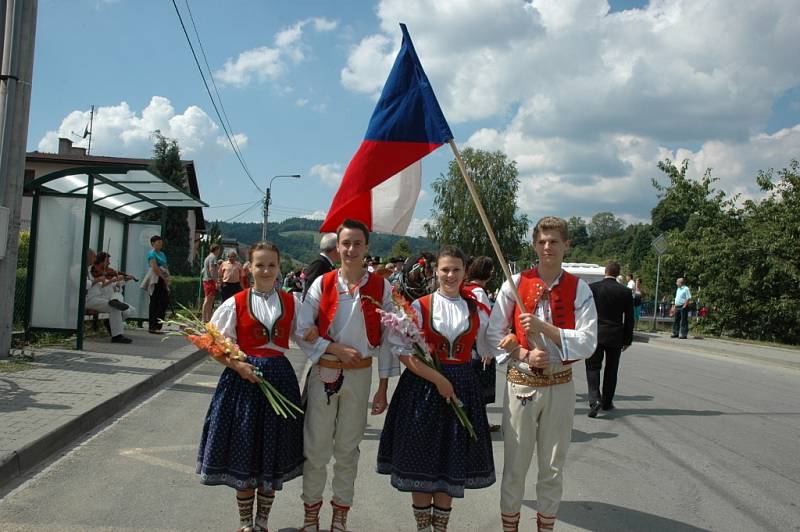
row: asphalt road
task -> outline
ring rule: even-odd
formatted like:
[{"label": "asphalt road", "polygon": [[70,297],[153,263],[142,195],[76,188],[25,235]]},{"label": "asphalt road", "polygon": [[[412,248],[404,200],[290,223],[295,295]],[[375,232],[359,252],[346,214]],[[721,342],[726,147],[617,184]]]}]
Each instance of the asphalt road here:
[{"label": "asphalt road", "polygon": [[[575,365],[578,396],[574,432],[567,465],[565,493],[556,530],[641,531],[800,531],[800,371],[651,344],[637,344],[623,354],[616,410],[592,420],[586,417],[585,375],[581,365]],[[204,416],[221,367],[208,360],[93,435],[0,500],[0,531],[64,530],[75,531],[132,530],[233,530],[237,521],[232,489],[199,485],[194,470],[196,447]],[[414,530],[409,495],[393,491],[387,478],[374,473],[375,454],[383,417],[371,418],[362,448],[359,478],[349,528],[359,531]],[[499,484],[456,500],[450,530],[499,530]],[[289,483],[278,496],[271,520],[271,530],[294,530],[302,521],[299,479]],[[535,492],[531,481],[523,510],[522,530],[535,530]],[[498,477],[502,468],[502,443],[498,434],[494,445]],[[490,421],[499,422],[500,404],[490,406]],[[323,525],[330,521],[330,507],[323,508]]]}]

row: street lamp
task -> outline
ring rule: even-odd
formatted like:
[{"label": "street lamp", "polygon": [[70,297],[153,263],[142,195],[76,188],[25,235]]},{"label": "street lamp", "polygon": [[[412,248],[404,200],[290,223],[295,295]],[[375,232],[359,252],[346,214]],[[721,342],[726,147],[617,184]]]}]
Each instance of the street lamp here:
[{"label": "street lamp", "polygon": [[660,267],[661,257],[668,249],[668,242],[665,236],[662,233],[651,242],[651,246],[657,255],[657,273],[654,298],[653,309],[652,331],[656,331],[656,323],[658,311],[658,289],[660,278]]},{"label": "street lamp", "polygon": [[271,202],[271,189],[273,181],[277,178],[293,178],[298,179],[302,176],[298,174],[292,174],[290,175],[276,175],[272,177],[266,190],[265,197],[263,212],[263,220],[261,241],[266,240],[267,236],[267,228],[269,207]]}]

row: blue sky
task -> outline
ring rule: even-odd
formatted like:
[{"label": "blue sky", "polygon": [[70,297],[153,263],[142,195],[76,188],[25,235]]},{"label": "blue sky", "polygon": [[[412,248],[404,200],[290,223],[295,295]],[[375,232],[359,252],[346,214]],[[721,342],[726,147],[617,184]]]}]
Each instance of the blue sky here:
[{"label": "blue sky", "polygon": [[[796,67],[800,3],[790,0],[747,4],[721,1],[606,2],[602,0],[486,0],[481,2],[432,0],[330,1],[190,1],[191,10],[229,118],[250,171],[262,188],[272,175],[301,173],[301,180],[276,180],[273,190],[272,221],[291,216],[321,216],[327,209],[339,178],[363,136],[373,106],[400,41],[398,22],[406,22],[459,145],[502,150],[518,163],[522,185],[517,206],[533,218],[548,214],[589,216],[608,210],[630,222],[647,219],[657,199],[649,178],[659,176],[654,164],[661,158],[690,159],[695,173],[712,166],[722,189],[750,197],[758,194],[753,177],[758,168],[784,167],[800,150],[800,73]],[[171,1],[40,0],[28,150],[55,151],[57,137],[83,130],[91,104],[98,106],[92,152],[98,155],[149,156],[153,128],[179,140],[185,156],[196,161],[203,200],[216,208],[205,211],[208,219],[230,219],[260,197],[229,149],[188,48]],[[429,183],[445,170],[451,154],[443,147],[423,162],[423,190],[411,229],[416,234],[432,209]],[[237,221],[260,221],[260,208],[254,207]],[[186,0],[176,0],[187,24]]]}]

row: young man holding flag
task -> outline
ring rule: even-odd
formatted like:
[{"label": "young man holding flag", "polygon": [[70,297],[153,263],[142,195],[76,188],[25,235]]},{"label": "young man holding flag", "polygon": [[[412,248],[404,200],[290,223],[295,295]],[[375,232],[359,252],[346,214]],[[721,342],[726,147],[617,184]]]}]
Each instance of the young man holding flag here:
[{"label": "young man holding flag", "polygon": [[[353,366],[362,363],[367,338],[374,347],[379,333],[371,323],[374,314],[363,301],[373,300],[390,311],[390,285],[384,280],[382,298],[373,295],[373,275],[366,273],[361,264],[370,230],[403,235],[408,229],[421,188],[421,158],[448,142],[455,151],[452,134],[417,55],[405,25],[401,24],[403,39],[396,59],[371,118],[364,139],[349,163],[320,232],[337,231],[342,267],[338,272],[331,272],[310,288],[300,315],[301,327],[307,328],[318,319],[319,333],[334,340],[321,340],[311,349],[303,348],[314,361],[324,352],[334,356],[344,369],[326,367],[325,356],[314,369],[326,383],[321,383],[313,370],[309,383],[309,402],[306,412],[304,487],[303,499],[306,504],[306,520],[303,530],[316,531],[325,480],[325,467],[332,453],[336,456],[333,484],[334,519],[330,530],[344,532],[348,508],[352,503],[353,485],[360,441],[366,420],[364,408],[369,390],[368,372]],[[381,413],[386,407],[386,377],[395,371],[384,360],[382,352],[380,368],[381,384],[373,402],[373,413]],[[335,312],[327,316],[325,302],[338,290],[339,295]],[[329,397],[331,402],[338,401],[338,411],[327,404]],[[364,224],[356,227],[351,220],[360,220]],[[324,287],[327,281],[332,286],[327,292]],[[358,391],[347,391],[351,385]]]},{"label": "young man holding flag", "polygon": [[367,407],[371,385],[373,356],[378,358],[380,385],[373,399],[372,414],[377,416],[387,408],[388,377],[399,375],[399,367],[385,344],[383,330],[377,308],[392,311],[391,287],[385,279],[364,270],[363,261],[368,249],[369,230],[363,223],[346,218],[337,230],[337,247],[342,266],[317,278],[310,287],[298,316],[298,331],[318,327],[320,337],[314,342],[297,342],[314,365],[307,381],[308,400],[305,408],[303,490],[305,517],[302,531],[315,532],[319,531],[319,517],[326,480],[327,466],[332,456],[336,459],[334,465],[331,531],[345,532],[348,513],[353,501],[360,445],[367,422]]},{"label": "young man holding flag", "polygon": [[[504,532],[514,532],[518,530],[527,474],[535,449],[538,457],[537,502],[537,527],[540,532],[553,530],[563,488],[563,471],[571,436],[575,403],[571,362],[589,357],[595,351],[597,332],[597,315],[592,294],[588,284],[562,269],[562,262],[569,245],[566,220],[554,217],[545,217],[538,221],[533,231],[533,245],[539,259],[538,267],[512,276],[526,309],[523,313],[516,304],[508,280],[503,284],[492,312],[487,330],[488,341],[503,348],[510,355],[503,415],[504,459],[500,506]],[[536,337],[539,348],[528,340]],[[510,328],[516,337],[506,337]]]}]

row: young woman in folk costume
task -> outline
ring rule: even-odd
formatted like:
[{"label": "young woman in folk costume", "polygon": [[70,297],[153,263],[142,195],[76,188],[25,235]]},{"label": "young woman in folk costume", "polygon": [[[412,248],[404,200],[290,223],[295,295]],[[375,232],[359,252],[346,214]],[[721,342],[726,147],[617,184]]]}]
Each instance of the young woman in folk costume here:
[{"label": "young woman in folk costume", "polygon": [[[469,264],[464,288],[472,293],[478,303],[479,309],[485,311],[488,316],[491,311],[492,304],[486,292],[486,285],[492,276],[494,268],[493,260],[485,255],[474,258]],[[476,373],[485,405],[493,404],[496,399],[496,377],[497,361],[493,357],[490,363],[485,363],[475,349],[473,349],[472,366]],[[490,432],[496,432],[500,430],[500,425],[490,425]]]},{"label": "young woman in folk costume", "polygon": [[[198,457],[197,471],[205,485],[226,485],[235,489],[240,521],[240,532],[266,531],[268,518],[276,490],[282,489],[283,483],[300,475],[303,467],[303,416],[283,418],[274,411],[257,384],[256,369],[286,397],[296,405],[300,405],[300,392],[294,370],[284,355],[289,346],[289,337],[296,339],[295,310],[297,304],[293,295],[274,288],[280,262],[280,252],[273,243],[260,242],[251,247],[249,255],[255,284],[252,288],[239,292],[222,303],[214,313],[211,320],[221,333],[237,342],[241,350],[248,356],[246,361],[227,360],[206,417]],[[254,521],[253,510],[256,497],[258,502]]]},{"label": "young woman in folk costume", "polygon": [[[418,530],[445,531],[448,524],[453,497],[463,498],[465,489],[485,488],[496,481],[486,410],[476,376],[471,366],[472,346],[477,343],[479,353],[493,353],[484,338],[489,315],[480,309],[472,294],[461,287],[465,276],[465,255],[455,246],[445,246],[438,253],[436,268],[439,290],[414,301],[412,305],[430,352],[442,362],[443,374],[430,368],[411,355],[401,340],[388,339],[393,345],[393,351],[407,368],[400,378],[389,408],[381,438],[378,454],[378,472],[391,475],[391,484],[400,491],[412,492],[413,510]],[[460,423],[447,401],[457,398],[461,401],[477,435],[474,440]]]}]

